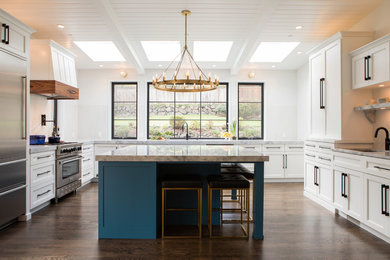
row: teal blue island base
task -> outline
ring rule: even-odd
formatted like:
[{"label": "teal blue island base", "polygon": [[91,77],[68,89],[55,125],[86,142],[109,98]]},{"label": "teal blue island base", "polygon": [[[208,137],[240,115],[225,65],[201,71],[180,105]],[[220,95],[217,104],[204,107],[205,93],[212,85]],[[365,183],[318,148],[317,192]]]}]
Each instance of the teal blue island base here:
[{"label": "teal blue island base", "polygon": [[[202,221],[204,225],[207,225],[207,176],[211,174],[220,174],[220,166],[221,162],[167,162],[105,161],[99,161],[99,238],[120,239],[156,239],[159,235],[161,228],[161,180],[165,174],[197,174],[203,177],[203,212]],[[253,216],[254,220],[253,227],[253,238],[258,239],[263,239],[264,180],[264,162],[254,162],[255,168],[255,187]],[[186,223],[194,223],[195,216],[190,213],[179,218],[171,217],[170,221],[176,224]],[[169,200],[174,203],[180,204],[184,196],[193,196],[181,194]],[[216,208],[220,203],[219,194],[215,194],[213,203]],[[213,217],[213,224],[219,224],[220,219],[217,213]],[[187,199],[183,201],[192,201]]]}]

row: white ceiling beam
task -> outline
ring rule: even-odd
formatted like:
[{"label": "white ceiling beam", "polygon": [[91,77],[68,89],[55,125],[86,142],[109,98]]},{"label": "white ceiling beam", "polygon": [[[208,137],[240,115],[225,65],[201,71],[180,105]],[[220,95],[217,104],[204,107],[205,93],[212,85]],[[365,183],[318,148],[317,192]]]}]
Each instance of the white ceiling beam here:
[{"label": "white ceiling beam", "polygon": [[135,68],[139,74],[144,74],[145,70],[143,67],[141,62],[136,52],[134,47],[132,45],[124,32],[124,30],[119,21],[111,5],[109,0],[98,0],[97,3],[97,7],[102,15],[102,19],[107,22],[108,27],[110,28],[114,36],[114,42],[119,46],[117,46],[122,53],[126,60],[132,64]]},{"label": "white ceiling beam", "polygon": [[245,40],[240,49],[236,58],[233,63],[231,70],[231,75],[236,75],[244,64],[248,61],[250,57],[254,52],[257,46],[257,41],[259,37],[260,37],[266,23],[272,15],[275,10],[279,4],[283,0],[265,0],[263,6],[266,8],[262,9],[261,7],[257,15],[259,17],[257,21],[254,25],[249,31],[249,35]]}]

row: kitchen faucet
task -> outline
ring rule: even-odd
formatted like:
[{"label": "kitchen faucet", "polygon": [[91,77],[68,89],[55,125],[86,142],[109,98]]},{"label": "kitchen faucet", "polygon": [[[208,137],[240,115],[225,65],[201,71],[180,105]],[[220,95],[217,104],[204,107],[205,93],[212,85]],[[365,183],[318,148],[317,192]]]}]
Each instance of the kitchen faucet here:
[{"label": "kitchen faucet", "polygon": [[385,150],[390,150],[390,143],[389,134],[388,130],[384,127],[379,127],[378,129],[377,127],[375,134],[375,138],[377,138],[378,133],[380,130],[384,130],[386,134],[385,143]]},{"label": "kitchen faucet", "polygon": [[190,139],[189,138],[188,128],[188,124],[185,120],[184,123],[182,125],[182,131],[184,131],[184,127],[186,124],[186,140]]}]

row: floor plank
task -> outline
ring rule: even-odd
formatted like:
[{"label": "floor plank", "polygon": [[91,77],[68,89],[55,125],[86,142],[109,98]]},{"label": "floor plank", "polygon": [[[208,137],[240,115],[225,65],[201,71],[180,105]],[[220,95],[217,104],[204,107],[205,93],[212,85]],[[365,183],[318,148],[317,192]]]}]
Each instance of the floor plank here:
[{"label": "floor plank", "polygon": [[390,259],[390,245],[339,216],[335,215],[301,195],[304,186],[300,183],[265,183],[265,240],[261,241],[251,240],[210,240],[206,237],[201,240],[193,239],[165,240],[97,240],[97,214],[98,210],[97,199],[98,186],[94,184],[88,185],[80,190],[76,195],[68,196],[58,204],[53,204],[33,215],[32,220],[28,222],[19,222],[0,232],[0,259],[93,259],[100,258],[171,259],[282,259]]}]

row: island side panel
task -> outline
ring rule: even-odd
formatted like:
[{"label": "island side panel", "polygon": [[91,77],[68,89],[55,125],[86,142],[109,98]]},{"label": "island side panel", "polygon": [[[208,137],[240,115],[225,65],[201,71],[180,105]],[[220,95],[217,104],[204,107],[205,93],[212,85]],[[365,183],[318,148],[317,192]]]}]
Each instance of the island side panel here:
[{"label": "island side panel", "polygon": [[253,216],[254,220],[253,227],[253,239],[264,239],[263,229],[264,211],[264,162],[255,162],[254,165],[254,191]]},{"label": "island side panel", "polygon": [[156,232],[156,221],[157,217],[156,208],[156,200],[157,180],[156,163],[152,162],[99,162],[99,238],[147,239],[154,239],[157,237]]}]

